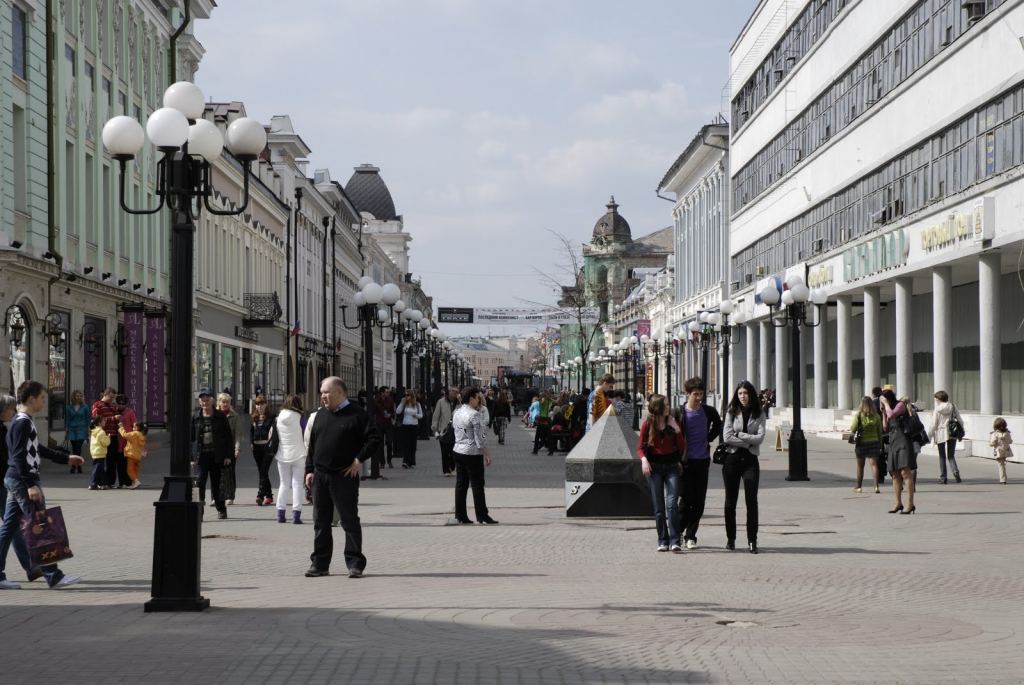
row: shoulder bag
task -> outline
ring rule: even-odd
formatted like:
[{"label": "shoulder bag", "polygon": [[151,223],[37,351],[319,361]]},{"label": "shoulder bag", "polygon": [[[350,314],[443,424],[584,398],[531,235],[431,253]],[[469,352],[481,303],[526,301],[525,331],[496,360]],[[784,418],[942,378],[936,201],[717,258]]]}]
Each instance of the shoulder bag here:
[{"label": "shoulder bag", "polygon": [[961,441],[965,435],[965,429],[958,410],[954,405],[951,417],[948,421],[947,426],[947,433],[949,438]]}]

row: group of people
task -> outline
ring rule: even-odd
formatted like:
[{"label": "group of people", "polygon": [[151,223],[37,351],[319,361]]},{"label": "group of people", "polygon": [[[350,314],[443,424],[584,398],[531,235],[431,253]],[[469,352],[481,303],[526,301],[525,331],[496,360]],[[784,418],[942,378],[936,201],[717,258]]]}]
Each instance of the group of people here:
[{"label": "group of people", "polygon": [[[143,485],[139,478],[141,463],[147,452],[147,424],[139,422],[127,396],[108,386],[90,406],[86,404],[84,394],[79,390],[72,391],[70,400],[65,409],[66,428],[64,450],[71,454],[81,456],[87,440],[92,464],[91,474],[88,489],[93,491],[126,488],[135,489]],[[72,474],[83,473],[81,465],[73,465],[69,468]]]},{"label": "group of people", "polygon": [[[854,446],[856,461],[856,477],[855,492],[862,492],[865,462],[870,463],[874,484],[874,492],[878,494],[886,473],[891,475],[896,504],[890,514],[913,514],[917,509],[915,501],[919,453],[924,445],[933,442],[938,452],[940,484],[947,485],[950,472],[957,483],[963,481],[955,457],[957,443],[964,438],[964,421],[956,405],[951,402],[947,392],[941,389],[934,394],[935,403],[929,430],[921,420],[918,407],[907,397],[898,397],[890,384],[873,388],[872,395],[863,397],[851,423],[849,440]],[[1007,483],[1006,460],[1012,456],[1012,437],[1003,418],[997,417],[988,441],[997,464],[999,481],[1003,484]]]}]

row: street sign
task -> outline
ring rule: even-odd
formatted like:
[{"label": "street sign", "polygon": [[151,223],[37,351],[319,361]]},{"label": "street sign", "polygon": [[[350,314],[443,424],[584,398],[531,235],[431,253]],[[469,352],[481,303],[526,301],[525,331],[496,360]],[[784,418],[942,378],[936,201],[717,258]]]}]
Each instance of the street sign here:
[{"label": "street sign", "polygon": [[438,323],[453,323],[470,324],[474,322],[474,312],[473,308],[438,307]]}]

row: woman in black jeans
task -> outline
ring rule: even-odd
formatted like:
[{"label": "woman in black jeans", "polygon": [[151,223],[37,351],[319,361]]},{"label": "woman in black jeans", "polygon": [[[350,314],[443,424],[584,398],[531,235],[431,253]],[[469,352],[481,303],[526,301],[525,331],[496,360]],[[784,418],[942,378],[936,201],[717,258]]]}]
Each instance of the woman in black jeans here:
[{"label": "woman in black jeans", "polygon": [[748,381],[744,380],[738,385],[729,405],[723,428],[723,442],[730,447],[723,466],[723,477],[725,492],[725,519],[728,549],[735,549],[736,525],[736,507],[740,483],[743,483],[747,517],[746,528],[749,552],[757,554],[758,509],[757,494],[759,482],[759,448],[765,436],[765,421],[755,387]]}]

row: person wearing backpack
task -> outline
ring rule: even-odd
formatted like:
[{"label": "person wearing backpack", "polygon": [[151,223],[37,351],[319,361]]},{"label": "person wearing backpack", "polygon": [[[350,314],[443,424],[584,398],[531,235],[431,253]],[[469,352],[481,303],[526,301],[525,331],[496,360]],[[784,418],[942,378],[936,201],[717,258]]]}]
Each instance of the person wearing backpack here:
[{"label": "person wearing backpack", "polygon": [[[888,436],[888,460],[889,472],[892,477],[896,506],[888,512],[892,514],[912,514],[917,510],[914,501],[915,489],[914,473],[917,467],[917,453],[909,435],[912,431],[911,418],[907,402],[897,400],[894,392],[890,389],[883,391],[880,402],[882,413],[882,429]],[[902,502],[903,484],[906,480],[908,500],[906,510]]]},{"label": "person wearing backpack", "polygon": [[957,483],[963,482],[955,459],[956,443],[964,436],[963,420],[956,406],[950,402],[948,394],[941,390],[933,394],[936,401],[934,408],[931,429],[931,439],[938,448],[940,471],[940,484],[947,484],[947,461]]}]

